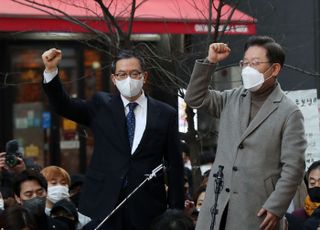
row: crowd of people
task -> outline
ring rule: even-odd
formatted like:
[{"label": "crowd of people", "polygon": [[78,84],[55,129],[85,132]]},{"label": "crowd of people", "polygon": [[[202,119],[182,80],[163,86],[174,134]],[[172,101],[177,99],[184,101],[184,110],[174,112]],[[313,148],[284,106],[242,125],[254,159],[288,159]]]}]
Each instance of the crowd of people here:
[{"label": "crowd of people", "polygon": [[[230,55],[231,50],[226,43],[214,43],[209,46],[207,58],[196,61],[184,99],[190,108],[206,110],[209,114],[219,119],[219,135],[215,153],[202,153],[201,166],[191,164],[188,145],[179,139],[176,110],[144,93],[143,87],[149,76],[144,58],[135,50],[121,50],[111,64],[111,80],[119,92],[118,96],[99,91],[89,101],[70,97],[65,91],[59,77],[59,64],[62,59],[62,51],[54,48],[43,52],[42,59],[45,66],[43,88],[53,109],[60,115],[91,128],[95,139],[93,154],[85,175],[69,175],[65,169],[55,166],[28,168],[20,156],[18,164],[13,167],[6,165],[5,153],[0,153],[1,189],[4,203],[0,217],[0,229],[80,229],[131,230],[192,230],[243,230],[254,229],[271,230],[320,229],[320,161],[314,162],[305,173],[305,163],[304,156],[307,144],[305,137],[302,113],[295,104],[286,96],[277,80],[285,61],[284,49],[270,36],[254,36],[249,38],[244,47],[244,56],[240,63],[243,86],[223,91],[212,89],[210,85],[211,78],[218,64]],[[201,169],[202,183],[195,185],[192,174],[195,169]],[[147,174],[151,178],[140,187]],[[108,220],[103,221],[108,213],[113,213]],[[120,204],[120,208],[112,212]]]},{"label": "crowd of people", "polygon": [[[87,230],[94,229],[101,221],[85,216],[78,211],[79,197],[84,180],[84,175],[78,174],[71,175],[63,168],[56,166],[49,166],[42,169],[26,166],[23,159],[19,159],[19,164],[12,168],[6,166],[2,164],[1,172],[2,174],[0,191],[4,201],[4,205],[0,212],[0,229],[9,229],[16,230],[26,229],[30,230],[51,229],[65,229],[76,230],[80,229]],[[204,201],[210,170],[202,174],[202,181],[198,187],[192,190],[189,184],[194,184],[190,175],[192,167],[189,159],[190,155],[188,146],[182,142],[182,150],[181,154],[184,155],[185,202],[183,210],[173,209],[168,209],[152,220],[149,230],[191,230],[195,228],[201,207]],[[282,222],[282,230],[317,230],[320,223],[320,161],[316,161],[309,168],[296,195],[303,194],[303,200],[294,204],[294,198],[292,201],[293,209],[288,208]],[[0,162],[4,162],[4,153],[0,158]],[[212,164],[211,160],[202,164]],[[214,152],[210,155],[214,156]]]}]

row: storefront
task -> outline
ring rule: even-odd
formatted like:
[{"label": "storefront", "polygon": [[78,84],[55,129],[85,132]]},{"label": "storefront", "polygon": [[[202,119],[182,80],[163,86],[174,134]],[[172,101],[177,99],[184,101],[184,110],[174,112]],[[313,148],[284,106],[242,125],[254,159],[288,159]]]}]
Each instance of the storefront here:
[{"label": "storefront", "polygon": [[92,151],[93,141],[90,131],[83,127],[67,119],[58,116],[50,110],[47,99],[42,89],[41,82],[42,82],[43,64],[41,58],[42,53],[47,49],[54,46],[63,50],[63,61],[59,67],[60,77],[68,94],[74,97],[79,97],[88,99],[98,90],[106,90],[109,85],[109,78],[103,73],[104,57],[97,51],[80,44],[74,41],[68,41],[18,40],[11,42],[2,37],[1,41],[7,45],[1,48],[6,59],[8,71],[2,72],[1,79],[2,83],[1,92],[2,96],[1,105],[5,114],[4,119],[1,119],[0,124],[2,132],[2,146],[11,138],[17,139],[21,147],[21,150],[26,158],[42,166],[51,164],[60,165],[72,172],[82,171],[85,167]]}]

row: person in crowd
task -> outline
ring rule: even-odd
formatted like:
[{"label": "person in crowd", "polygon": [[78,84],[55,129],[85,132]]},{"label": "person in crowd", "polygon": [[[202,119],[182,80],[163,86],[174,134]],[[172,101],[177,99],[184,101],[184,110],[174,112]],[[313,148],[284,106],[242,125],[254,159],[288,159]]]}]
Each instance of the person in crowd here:
[{"label": "person in crowd", "polygon": [[190,199],[192,195],[191,190],[190,182],[187,174],[189,173],[186,172],[186,168],[184,171],[184,199],[187,200],[185,199]]},{"label": "person in crowd", "polygon": [[[46,204],[46,214],[49,215],[51,210],[55,203],[56,203],[61,200],[66,199],[70,200],[69,187],[71,183],[71,179],[69,173],[64,169],[60,167],[56,166],[48,166],[42,169],[41,173],[43,174],[47,181],[48,185],[48,190]],[[76,219],[79,219],[77,229],[80,229],[89,222],[92,220],[88,217],[80,213],[78,213],[78,218]]]},{"label": "person in crowd", "polygon": [[63,199],[58,201],[53,205],[53,206],[50,212],[50,216],[55,219],[57,219],[67,224],[69,229],[70,230],[82,229],[83,228],[78,228],[79,220],[79,216],[76,207],[73,203],[73,202],[68,199]]},{"label": "person in crowd", "polygon": [[104,92],[98,92],[88,101],[77,98],[70,98],[65,92],[59,79],[57,66],[62,58],[62,51],[53,48],[43,53],[42,58],[45,66],[43,87],[51,105],[57,113],[67,118],[91,128],[94,136],[94,151],[86,175],[85,183],[82,187],[79,208],[80,212],[92,218],[103,219],[127,196],[158,166],[165,160],[167,164],[167,170],[169,189],[166,195],[164,174],[162,173],[139,189],[112,218],[105,223],[104,229],[148,229],[153,218],[163,213],[167,207],[183,209],[184,204],[183,181],[183,164],[179,144],[177,122],[177,112],[171,107],[146,95],[143,88],[148,76],[144,59],[134,50],[123,50],[119,52],[111,66],[111,80],[121,94],[112,96]]},{"label": "person in crowd", "polygon": [[204,201],[206,188],[206,184],[201,184],[195,192],[193,198],[193,200],[186,200],[185,203],[185,212],[194,222],[196,224],[199,212],[200,212],[203,201]]},{"label": "person in crowd", "polygon": [[193,194],[193,184],[192,173],[192,169],[189,148],[186,142],[181,141],[181,147],[182,157],[184,165],[184,187],[185,199],[191,199],[191,198]]},{"label": "person in crowd", "polygon": [[194,195],[193,200],[195,204],[196,213],[199,213],[201,209],[201,207],[203,203],[205,196],[206,189],[206,185],[204,184],[205,185],[200,185],[198,189],[197,190]]},{"label": "person in crowd", "polygon": [[201,174],[203,178],[207,176],[207,175],[210,171],[212,166],[215,159],[215,152],[211,151],[207,150],[209,151],[205,151],[200,154],[199,157],[200,168]]},{"label": "person in crowd", "polygon": [[320,161],[314,161],[310,166],[307,171],[305,176],[307,185],[307,196],[305,197],[304,206],[303,208],[299,208],[295,210],[291,213],[287,213],[286,216],[288,222],[288,226],[289,230],[314,229],[316,230],[319,225],[320,228]]},{"label": "person in crowd", "polygon": [[151,228],[151,230],[193,230],[194,228],[194,224],[191,218],[186,215],[182,210],[171,209],[167,209],[162,215],[155,219],[153,224]]},{"label": "person in crowd", "polygon": [[[209,89],[211,78],[219,62],[225,60],[230,54],[231,50],[226,43],[214,43],[209,46],[207,59],[197,60],[185,95],[185,101],[191,108],[207,110],[212,116],[220,119],[218,140],[216,157],[210,173],[205,199],[202,205],[196,227],[197,230],[209,229],[213,225],[215,230],[223,229],[234,230],[261,229],[265,230],[278,229],[280,220],[285,213],[303,177],[305,166],[304,155],[306,147],[304,128],[303,115],[294,102],[289,99],[282,90],[277,79],[285,60],[284,49],[269,36],[252,36],[247,41],[244,48],[244,57],[240,63],[243,86],[229,90],[221,91]],[[218,211],[214,223],[211,209],[214,205],[215,182],[219,172],[219,181],[223,180],[223,188],[220,192],[217,204]]]},{"label": "person in crowd", "polygon": [[29,212],[36,221],[38,229],[57,229],[61,230],[68,229],[67,225],[46,215],[45,210],[47,191],[47,181],[40,172],[31,169],[27,169],[16,175],[13,181],[13,189],[15,194],[15,198],[17,202]]},{"label": "person in crowd", "polygon": [[12,178],[13,178],[15,174],[19,173],[26,169],[26,166],[23,159],[19,157],[17,157],[18,161],[17,160],[17,164],[12,167],[9,167],[6,162],[6,152],[1,152],[0,155],[0,176],[1,174],[0,181],[0,188],[3,198],[6,199],[10,197],[13,197],[12,184]]},{"label": "person in crowd", "polygon": [[0,216],[0,229],[3,230],[40,230],[37,225],[35,218],[29,213],[27,209],[26,209],[20,205],[13,205],[4,210],[4,211]]},{"label": "person in crowd", "polygon": [[183,141],[181,141],[181,147],[182,157],[184,165],[184,167],[190,169],[188,170],[192,170],[192,166],[191,162],[190,151],[189,147],[187,143]]},{"label": "person in crowd", "polygon": [[81,193],[81,188],[84,182],[85,178],[83,174],[72,174],[71,177],[71,183],[69,189],[70,198],[72,201],[76,206],[78,209],[79,204],[79,200]]},{"label": "person in crowd", "polygon": [[56,166],[47,166],[41,170],[41,173],[45,178],[48,184],[48,188],[46,204],[46,214],[49,215],[52,208],[55,203],[60,200],[69,198],[69,187],[71,179],[67,171],[60,167]]}]

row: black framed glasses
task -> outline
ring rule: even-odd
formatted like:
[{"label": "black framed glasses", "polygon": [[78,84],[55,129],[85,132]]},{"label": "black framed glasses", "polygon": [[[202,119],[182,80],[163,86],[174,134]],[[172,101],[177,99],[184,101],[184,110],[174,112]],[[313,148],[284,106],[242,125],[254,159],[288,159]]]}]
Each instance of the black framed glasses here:
[{"label": "black framed glasses", "polygon": [[123,80],[129,77],[133,79],[139,80],[140,79],[144,76],[144,73],[139,71],[132,71],[128,73],[124,72],[120,72],[115,74],[114,75],[117,80]]}]

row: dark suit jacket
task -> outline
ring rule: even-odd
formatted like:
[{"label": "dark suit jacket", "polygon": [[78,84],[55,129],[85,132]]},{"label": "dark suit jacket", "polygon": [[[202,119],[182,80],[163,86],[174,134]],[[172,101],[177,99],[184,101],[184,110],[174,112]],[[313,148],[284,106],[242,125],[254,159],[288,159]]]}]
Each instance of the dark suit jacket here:
[{"label": "dark suit jacket", "polygon": [[100,92],[96,93],[90,101],[85,101],[80,99],[70,98],[65,92],[57,76],[51,82],[43,85],[45,91],[54,110],[59,114],[78,123],[88,126],[92,129],[94,137],[94,150],[89,167],[86,174],[86,180],[82,188],[79,211],[84,214],[94,219],[102,219],[113,210],[119,200],[119,196],[122,189],[123,181],[126,177],[128,181],[127,194],[131,191],[145,179],[145,174],[148,174],[164,160],[168,163],[168,183],[169,187],[168,196],[166,196],[163,175],[149,181],[125,204],[125,208],[129,211],[131,220],[134,225],[141,226],[148,224],[156,216],[160,215],[167,207],[183,209],[184,204],[183,183],[183,165],[179,147],[177,120],[177,113],[173,108],[148,96],[148,104],[146,128],[140,143],[132,156],[127,135],[124,106],[120,96],[111,97],[108,93]]}]

